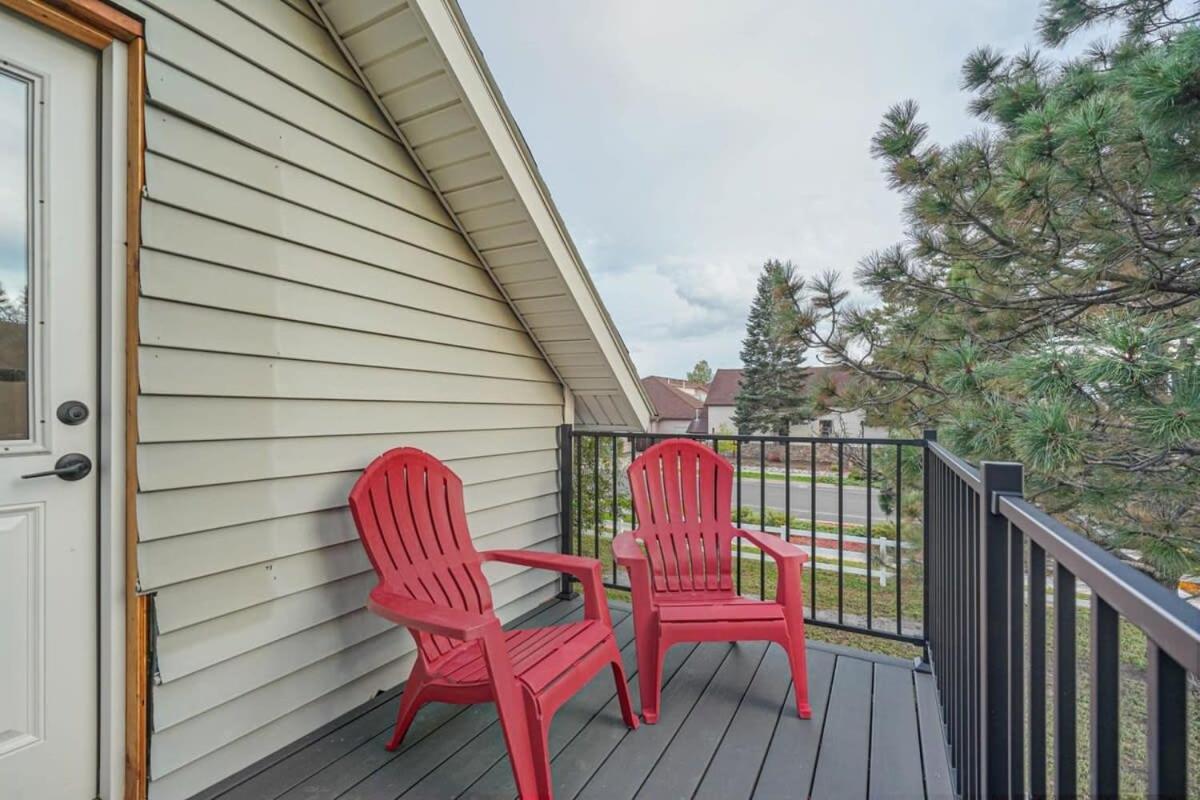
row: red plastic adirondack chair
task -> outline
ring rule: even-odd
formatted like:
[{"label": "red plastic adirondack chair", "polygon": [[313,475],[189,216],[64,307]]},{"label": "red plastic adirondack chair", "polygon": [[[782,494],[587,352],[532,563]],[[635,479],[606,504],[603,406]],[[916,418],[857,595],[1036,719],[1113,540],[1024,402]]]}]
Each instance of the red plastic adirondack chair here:
[{"label": "red plastic adirondack chair", "polygon": [[[635,625],[642,713],[647,724],[658,721],[663,657],[668,647],[680,642],[763,640],[778,642],[787,651],[791,665],[798,715],[810,719],[804,636],[802,570],[807,557],[799,548],[771,535],[738,529],[732,524],[730,508],[733,468],[720,454],[690,439],[670,439],[652,446],[629,466],[628,474],[639,528],[616,536],[612,546],[615,560],[629,572]],[[775,561],[779,570],[775,603],[739,597],[734,588],[732,545],[734,537],[747,539]]]},{"label": "red plastic adirondack chair", "polygon": [[[416,448],[397,448],[384,453],[369,465],[350,492],[349,503],[361,539],[380,580],[366,604],[374,612],[409,629],[417,643],[417,659],[402,695],[395,731],[387,749],[397,748],[421,706],[432,701],[466,704],[495,701],[521,798],[552,798],[547,735],[554,712],[604,667],[611,664],[625,723],[632,729],[637,726],[603,588],[600,561],[576,556],[517,550],[476,551],[468,531],[461,480],[439,460]],[[584,621],[548,627],[505,631],[494,613],[491,592],[480,567],[483,561],[498,561],[565,572],[579,579],[584,591]]]}]

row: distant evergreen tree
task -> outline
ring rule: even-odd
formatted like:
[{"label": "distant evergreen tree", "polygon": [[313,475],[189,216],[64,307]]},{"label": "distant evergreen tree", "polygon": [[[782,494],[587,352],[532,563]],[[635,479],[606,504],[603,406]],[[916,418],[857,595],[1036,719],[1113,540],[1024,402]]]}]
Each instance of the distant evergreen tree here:
[{"label": "distant evergreen tree", "polygon": [[713,372],[709,364],[706,360],[702,359],[696,363],[692,369],[687,375],[687,380],[694,383],[707,384],[711,382],[713,376]]},{"label": "distant evergreen tree", "polygon": [[792,426],[811,417],[805,389],[806,372],[802,364],[805,350],[803,339],[796,336],[781,315],[782,305],[788,298],[787,290],[797,282],[793,264],[772,260],[765,263],[757,283],[756,292],[748,317],[746,336],[743,340],[741,355],[743,367],[741,385],[736,403],[734,422],[740,433],[763,432],[786,436]]},{"label": "distant evergreen tree", "polygon": [[0,322],[20,323],[25,321],[25,314],[26,296],[24,291],[19,301],[12,298],[2,284],[0,284]]}]

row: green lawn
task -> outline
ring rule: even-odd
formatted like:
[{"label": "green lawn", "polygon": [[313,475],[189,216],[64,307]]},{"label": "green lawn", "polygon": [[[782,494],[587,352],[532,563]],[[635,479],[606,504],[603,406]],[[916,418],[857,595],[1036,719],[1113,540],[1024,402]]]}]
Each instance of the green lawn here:
[{"label": "green lawn", "polygon": [[[838,480],[836,476],[818,474],[814,477],[808,474],[792,474],[790,480],[794,483],[808,484],[812,482],[828,485],[837,485]],[[843,476],[843,484],[847,486],[866,486],[864,478],[848,474]],[[743,468],[739,472],[740,477],[747,480],[758,479],[763,474],[760,470]],[[767,471],[765,475],[765,480],[782,482],[786,479],[782,473]]]}]

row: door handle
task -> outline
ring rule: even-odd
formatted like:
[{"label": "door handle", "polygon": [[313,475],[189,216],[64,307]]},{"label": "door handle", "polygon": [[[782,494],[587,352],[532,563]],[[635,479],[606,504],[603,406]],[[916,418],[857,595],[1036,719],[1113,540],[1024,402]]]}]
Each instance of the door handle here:
[{"label": "door handle", "polygon": [[92,471],[92,462],[86,455],[79,453],[68,453],[56,460],[55,469],[22,475],[22,479],[56,476],[67,481],[77,481],[87,476]]}]

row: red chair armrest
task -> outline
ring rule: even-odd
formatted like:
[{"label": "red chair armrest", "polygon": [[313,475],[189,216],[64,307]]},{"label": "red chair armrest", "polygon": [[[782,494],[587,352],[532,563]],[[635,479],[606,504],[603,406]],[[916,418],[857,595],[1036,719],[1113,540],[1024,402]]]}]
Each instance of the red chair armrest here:
[{"label": "red chair armrest", "polygon": [[484,561],[498,561],[560,572],[571,575],[577,579],[583,586],[586,618],[602,620],[611,624],[607,603],[604,596],[601,562],[597,559],[565,554],[523,550],[492,550],[479,553]]},{"label": "red chair armrest", "polygon": [[490,626],[499,625],[498,619],[490,612],[484,614],[445,607],[398,594],[385,584],[379,584],[371,591],[367,603],[367,608],[380,616],[402,625],[429,633],[466,641],[482,638]]},{"label": "red chair armrest", "polygon": [[647,564],[646,554],[636,540],[636,530],[618,534],[612,541],[612,552],[617,563],[623,566],[630,566],[637,563]]},{"label": "red chair armrest", "polygon": [[777,562],[788,560],[799,560],[801,564],[808,560],[808,554],[795,545],[779,537],[761,532],[739,529],[734,529],[734,535],[748,540],[761,550],[770,556]]},{"label": "red chair armrest", "polygon": [[808,554],[802,551],[799,547],[771,534],[734,528],[734,535],[748,540],[773,559],[777,565],[778,573],[776,601],[786,606],[796,606],[802,608],[803,603],[801,593],[801,571],[808,558]]},{"label": "red chair armrest", "polygon": [[484,560],[497,561],[556,571],[572,575],[582,582],[587,582],[594,575],[599,578],[602,568],[601,562],[596,559],[566,554],[524,550],[493,550],[480,552]]},{"label": "red chair armrest", "polygon": [[649,613],[655,606],[649,559],[637,539],[638,532],[634,530],[619,534],[612,540],[612,551],[616,562],[628,571],[631,595],[635,612]]}]

